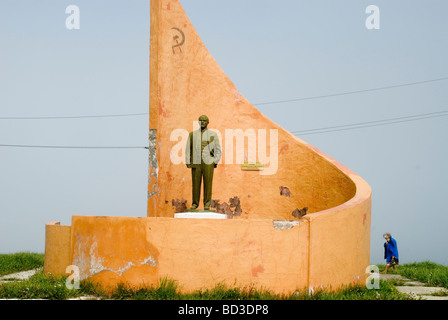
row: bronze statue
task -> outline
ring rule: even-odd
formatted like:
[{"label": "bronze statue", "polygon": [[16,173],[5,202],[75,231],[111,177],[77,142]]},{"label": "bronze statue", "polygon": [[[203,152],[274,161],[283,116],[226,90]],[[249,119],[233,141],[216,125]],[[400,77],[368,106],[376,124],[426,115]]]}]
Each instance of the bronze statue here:
[{"label": "bronze statue", "polygon": [[203,198],[204,206],[204,210],[209,211],[211,206],[213,174],[215,169],[221,158],[221,148],[218,136],[215,132],[207,129],[209,122],[209,118],[204,115],[199,118],[200,129],[190,133],[187,141],[186,152],[186,160],[187,168],[191,168],[192,178],[192,208],[188,211],[196,211],[199,205],[201,190],[201,182],[204,181],[204,193]]}]

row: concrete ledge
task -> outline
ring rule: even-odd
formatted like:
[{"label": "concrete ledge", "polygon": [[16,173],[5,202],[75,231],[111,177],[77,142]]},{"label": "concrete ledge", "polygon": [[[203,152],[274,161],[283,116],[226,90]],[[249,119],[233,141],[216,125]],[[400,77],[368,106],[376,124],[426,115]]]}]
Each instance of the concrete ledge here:
[{"label": "concrete ledge", "polygon": [[227,219],[227,215],[214,212],[203,212],[197,211],[199,212],[193,212],[179,213],[175,214],[175,218],[178,219]]}]

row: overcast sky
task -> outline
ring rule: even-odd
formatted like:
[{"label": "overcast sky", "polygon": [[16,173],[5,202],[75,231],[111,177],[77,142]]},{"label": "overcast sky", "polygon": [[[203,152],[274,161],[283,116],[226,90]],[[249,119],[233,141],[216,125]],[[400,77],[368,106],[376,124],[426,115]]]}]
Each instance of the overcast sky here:
[{"label": "overcast sky", "polygon": [[[306,0],[180,0],[193,24],[213,56],[243,95],[276,123],[293,132],[399,118],[404,118],[388,124],[334,131],[298,136],[357,173],[371,185],[373,193],[371,240],[371,264],[384,263],[382,233],[389,232],[397,239],[401,263],[428,260],[448,265],[448,209],[445,201],[448,177],[448,116],[438,112],[448,111],[448,80],[438,80],[448,77],[448,29],[446,19],[448,4],[445,0],[420,1]],[[48,117],[147,113],[149,101],[149,0],[105,1],[0,0],[0,117]],[[0,253],[23,251],[44,252],[45,222],[57,221],[70,226],[72,215],[146,216],[148,159],[146,149],[105,150],[20,148],[0,147]],[[110,118],[23,120],[0,119],[0,144],[79,146],[148,146],[148,115]],[[66,7],[74,4],[80,8],[80,30],[66,29]],[[373,4],[380,8],[380,29],[366,29],[366,8]],[[418,121],[405,117],[423,114],[432,116]],[[289,103],[262,103],[295,99]]]}]

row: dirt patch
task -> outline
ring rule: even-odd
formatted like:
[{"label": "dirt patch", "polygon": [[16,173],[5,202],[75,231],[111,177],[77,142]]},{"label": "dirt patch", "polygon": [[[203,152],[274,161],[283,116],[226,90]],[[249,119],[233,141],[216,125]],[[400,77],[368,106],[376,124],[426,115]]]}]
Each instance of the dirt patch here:
[{"label": "dirt patch", "polygon": [[183,199],[179,200],[179,199],[174,200],[173,198],[172,202],[172,206],[175,207],[176,213],[182,213],[186,212],[187,208],[187,204],[186,206],[187,200]]},{"label": "dirt patch", "polygon": [[229,219],[231,219],[236,216],[241,216],[242,212],[241,202],[239,198],[240,197],[232,197],[234,198],[230,198],[228,202],[220,203],[220,200],[212,200],[211,207],[215,209],[216,209],[217,213],[225,214],[227,215]]},{"label": "dirt patch", "polygon": [[291,193],[288,187],[279,186],[281,187],[279,187],[280,191],[280,195],[286,197],[290,197],[291,195]]},{"label": "dirt patch", "polygon": [[308,207],[304,207],[306,208],[300,209],[296,208],[292,213],[292,216],[299,219],[306,215],[308,210]]}]

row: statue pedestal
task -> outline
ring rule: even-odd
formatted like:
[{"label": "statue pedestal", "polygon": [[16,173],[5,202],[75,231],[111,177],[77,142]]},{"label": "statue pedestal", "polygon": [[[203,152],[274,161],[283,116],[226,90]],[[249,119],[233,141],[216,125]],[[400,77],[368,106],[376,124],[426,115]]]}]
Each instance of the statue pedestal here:
[{"label": "statue pedestal", "polygon": [[222,214],[210,211],[197,211],[195,212],[191,212],[179,213],[175,214],[174,218],[181,219],[227,219],[227,215],[226,214]]}]

